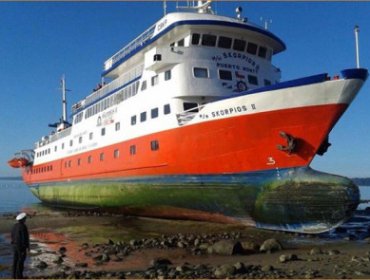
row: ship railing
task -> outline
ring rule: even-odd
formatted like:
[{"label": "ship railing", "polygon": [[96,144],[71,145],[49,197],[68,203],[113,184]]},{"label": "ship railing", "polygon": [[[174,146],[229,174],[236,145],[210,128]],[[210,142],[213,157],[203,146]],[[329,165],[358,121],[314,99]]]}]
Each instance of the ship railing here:
[{"label": "ship railing", "polygon": [[119,62],[122,59],[131,53],[138,48],[143,46],[153,35],[155,30],[156,24],[154,24],[150,27],[140,35],[119,51],[110,58],[104,63],[104,70],[106,71],[113,67],[115,63]]},{"label": "ship railing", "polygon": [[[73,114],[77,112],[80,108],[85,107],[109,94],[110,93],[121,86],[128,83],[133,80],[141,76],[143,72],[144,68],[144,64],[142,64],[137,66],[130,71],[122,75],[109,83],[102,86],[102,88],[96,90],[85,99],[84,102],[81,101],[75,104],[72,108],[72,112]],[[80,106],[77,104],[81,104]]]},{"label": "ship railing", "polygon": [[72,133],[71,132],[72,127],[69,127],[65,129],[54,134],[52,134],[48,136],[43,137],[40,141],[36,142],[35,147],[38,148],[46,145],[51,143],[68,136]]},{"label": "ship railing", "polygon": [[206,105],[200,105],[200,106],[189,109],[182,112],[176,115],[177,116],[178,124],[181,126],[186,124],[192,120],[204,107]]}]

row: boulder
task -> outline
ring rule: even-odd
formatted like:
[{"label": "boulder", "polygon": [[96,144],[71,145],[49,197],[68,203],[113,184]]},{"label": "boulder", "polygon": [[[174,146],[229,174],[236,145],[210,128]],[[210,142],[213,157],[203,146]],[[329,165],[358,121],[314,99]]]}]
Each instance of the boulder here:
[{"label": "boulder", "polygon": [[236,270],[234,266],[230,264],[225,264],[220,266],[215,269],[214,274],[216,278],[230,278],[234,275]]},{"label": "boulder", "polygon": [[241,244],[239,241],[227,240],[222,240],[213,244],[212,246],[208,247],[208,253],[215,254],[232,256],[231,255],[241,254],[243,253],[243,249]]},{"label": "boulder", "polygon": [[259,251],[259,245],[252,241],[243,241],[242,240],[241,245],[245,254],[251,254],[255,253]]},{"label": "boulder", "polygon": [[260,251],[263,252],[267,252],[269,253],[282,250],[282,245],[275,239],[268,239],[263,242],[263,243],[260,247]]}]

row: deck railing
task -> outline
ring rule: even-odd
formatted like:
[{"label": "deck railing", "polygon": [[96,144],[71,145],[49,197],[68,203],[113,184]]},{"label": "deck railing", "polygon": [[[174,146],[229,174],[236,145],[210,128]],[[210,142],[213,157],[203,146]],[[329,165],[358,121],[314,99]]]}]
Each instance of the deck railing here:
[{"label": "deck railing", "polygon": [[176,115],[177,116],[178,124],[181,126],[186,124],[192,120],[204,107],[205,106],[204,104],[199,106],[198,106],[182,112]]},{"label": "deck railing", "polygon": [[113,67],[115,63],[116,63],[125,57],[138,48],[143,46],[147,40],[148,41],[153,35],[155,30],[156,24],[154,24],[144,32],[115,54],[104,63],[104,70],[106,71]]}]

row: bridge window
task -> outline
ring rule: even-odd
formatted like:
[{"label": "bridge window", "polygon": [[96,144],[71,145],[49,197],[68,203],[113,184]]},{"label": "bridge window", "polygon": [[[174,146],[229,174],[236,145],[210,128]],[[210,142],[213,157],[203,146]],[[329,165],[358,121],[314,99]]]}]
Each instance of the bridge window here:
[{"label": "bridge window", "polygon": [[192,39],[191,41],[192,45],[199,45],[200,39],[200,34],[196,33],[195,33],[193,34],[192,35]]},{"label": "bridge window", "polygon": [[258,54],[259,57],[264,58],[265,58],[267,53],[267,49],[265,47],[261,47],[260,45],[259,49]]},{"label": "bridge window", "polygon": [[253,43],[249,42],[247,48],[247,52],[250,54],[255,55],[257,52],[257,45]]},{"label": "bridge window", "polygon": [[184,39],[182,39],[178,41],[177,44],[178,47],[183,47],[184,45]]},{"label": "bridge window", "polygon": [[264,85],[266,86],[270,86],[271,85],[271,81],[266,79],[264,81]]},{"label": "bridge window", "polygon": [[217,37],[215,35],[203,34],[202,39],[202,45],[205,46],[210,46],[212,47],[216,45],[216,41]]},{"label": "bridge window", "polygon": [[223,48],[230,49],[232,44],[232,38],[221,36],[220,35],[218,43],[218,47]]},{"label": "bridge window", "polygon": [[258,85],[258,80],[256,76],[252,75],[248,75],[248,82],[253,85]]},{"label": "bridge window", "polygon": [[234,42],[233,49],[237,51],[244,51],[244,49],[245,51],[246,41],[238,39],[234,39]]},{"label": "bridge window", "polygon": [[194,73],[194,77],[199,78],[207,78],[209,77],[208,73],[208,69],[206,68],[194,67],[193,70]]},{"label": "bridge window", "polygon": [[232,80],[232,73],[231,71],[223,70],[219,70],[219,78],[223,80]]}]

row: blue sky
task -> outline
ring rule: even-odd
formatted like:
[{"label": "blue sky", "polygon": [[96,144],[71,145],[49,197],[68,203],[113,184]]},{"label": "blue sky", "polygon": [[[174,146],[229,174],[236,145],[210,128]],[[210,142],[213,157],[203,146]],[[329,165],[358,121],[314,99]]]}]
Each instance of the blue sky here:
[{"label": "blue sky", "polygon": [[[58,89],[61,75],[65,73],[67,80],[67,87],[72,90],[69,94],[69,105],[83,98],[100,80],[103,62],[162,16],[163,10],[162,2],[0,2],[0,107],[0,176],[15,176],[20,174],[18,170],[8,168],[6,162],[17,150],[31,148],[40,137],[49,133],[48,124],[58,121],[61,115],[61,95]],[[354,39],[353,28],[357,23],[360,27],[360,46],[361,66],[367,68],[370,64],[370,2],[235,2],[214,2],[213,6],[218,14],[234,16],[235,7],[239,5],[243,7],[243,15],[255,23],[262,24],[261,17],[272,20],[269,29],[282,39],[287,45],[287,50],[273,58],[274,64],[282,69],[282,79],[287,80],[325,72],[331,75],[338,74],[341,69],[355,67]],[[370,177],[370,119],[369,115],[370,97],[370,81],[368,81],[352,104],[330,135],[331,147],[324,157],[317,157],[312,165],[315,169],[352,177]],[[167,2],[168,11],[174,11],[176,2]]]}]

